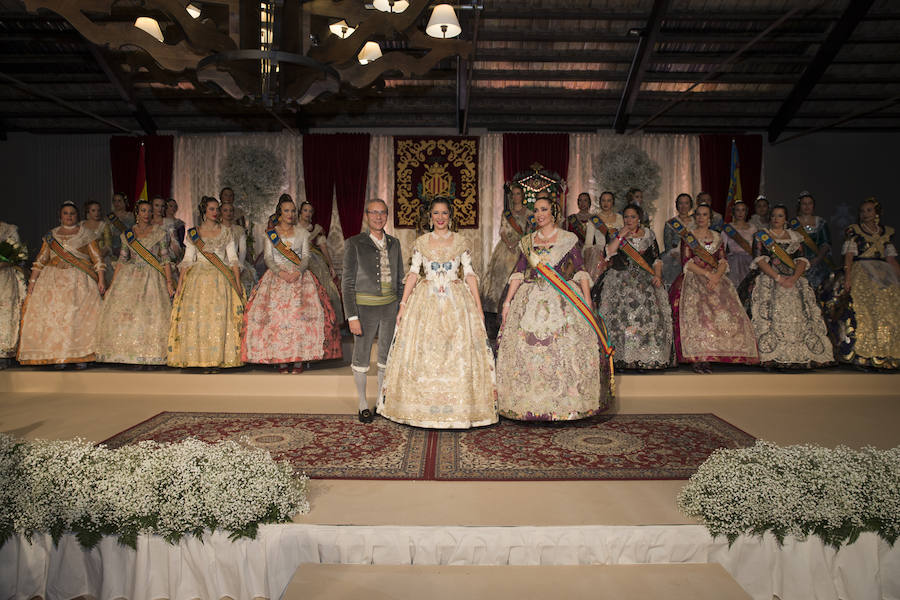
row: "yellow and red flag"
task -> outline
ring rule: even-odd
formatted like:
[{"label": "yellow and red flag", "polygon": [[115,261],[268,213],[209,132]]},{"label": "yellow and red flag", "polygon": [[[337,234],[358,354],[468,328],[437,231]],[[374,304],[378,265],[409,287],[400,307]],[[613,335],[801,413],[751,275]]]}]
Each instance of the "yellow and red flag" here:
[{"label": "yellow and red flag", "polygon": [[145,154],[145,147],[143,142],[141,142],[139,150],[139,157],[136,172],[134,203],[141,199],[148,200],[147,181],[146,177]]},{"label": "yellow and red flag", "polygon": [[742,194],[738,151],[736,145],[735,140],[732,140],[731,153],[730,176],[729,186],[726,200],[725,213],[724,218],[725,222],[731,222],[732,218],[732,208],[735,202],[742,202]]}]

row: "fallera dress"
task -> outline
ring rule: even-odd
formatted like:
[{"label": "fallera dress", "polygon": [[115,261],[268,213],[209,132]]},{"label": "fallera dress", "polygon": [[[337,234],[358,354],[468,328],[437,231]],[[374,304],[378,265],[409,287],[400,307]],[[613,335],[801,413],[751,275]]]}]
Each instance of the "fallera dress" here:
[{"label": "fallera dress", "polygon": [[[92,277],[55,254],[45,240],[32,268],[39,271],[31,294],[24,307],[18,359],[21,364],[56,364],[89,362],[94,360],[98,325],[102,301],[96,282]],[[59,226],[50,232],[58,242],[73,256],[87,265],[102,277],[105,266],[92,233],[80,227],[72,233],[63,233]]]},{"label": "fallera dress", "polygon": [[[299,265],[287,258],[267,237],[263,252],[268,269],[252,292],[245,309],[242,348],[242,360],[249,363],[279,364],[340,358],[342,354],[339,331],[332,306],[325,290],[308,268],[310,253],[308,231],[295,226],[293,235],[279,237],[300,259]],[[278,275],[282,272],[302,274],[297,280],[289,283]]]},{"label": "fallera dress", "polygon": [[[740,301],[734,286],[728,276],[723,276],[714,291],[707,290],[707,278],[688,270],[687,263],[693,263],[705,271],[716,271],[713,267],[694,252],[689,244],[683,242],[680,247],[682,271],[669,290],[669,299],[672,306],[675,348],[678,361],[684,363],[709,362],[748,364],[757,364],[759,360],[753,327]],[[722,261],[726,259],[720,234],[711,230],[712,240],[698,240],[715,260]]]},{"label": "fallera dress", "polygon": [[[5,262],[0,262],[0,359],[15,357],[18,340],[22,303],[25,297],[26,289],[25,278],[21,269],[12,266]],[[8,223],[0,222],[0,243],[5,241],[16,245],[21,243],[17,227]]]},{"label": "fallera dress", "polygon": [[[827,280],[833,271],[826,260],[819,261],[813,266],[812,261],[817,255],[808,244],[802,242],[801,246],[804,257],[808,259],[810,266],[804,274],[805,277],[814,291],[818,291],[820,286]],[[831,251],[831,242],[828,224],[822,217],[816,216],[813,225],[809,226],[805,225],[800,225],[803,229],[821,251],[823,247],[827,248],[827,252],[826,257],[830,257]]]},{"label": "fallera dress", "polygon": [[[602,231],[597,229],[590,220],[585,227],[585,243],[582,251],[585,262],[585,269],[591,277],[592,281],[597,281],[607,266],[604,253],[607,237]],[[597,216],[607,228],[607,232],[621,230],[624,225],[624,221],[621,214],[615,212],[615,219],[606,222],[601,214]]]},{"label": "fallera dress", "polygon": [[[757,263],[767,262],[778,274],[787,277],[795,272],[758,239],[754,237],[754,257],[750,276],[741,289],[744,296],[749,292],[749,300],[751,319],[757,338],[760,362],[764,365],[797,368],[812,368],[834,363],[834,358],[832,346],[827,336],[827,329],[813,290],[806,278],[801,276],[792,288],[786,288],[761,271]],[[764,230],[797,265],[809,262],[803,255],[801,235],[786,229],[787,238],[777,239],[770,230]]]},{"label": "fallera dress", "polygon": [[241,225],[235,224],[231,226],[231,231],[235,244],[240,268],[241,282],[243,288],[246,296],[250,294],[257,282],[256,270],[247,260],[247,240],[246,231]]},{"label": "fallera dress", "polygon": [[527,212],[519,214],[511,213],[511,217],[520,231],[517,231],[505,216],[501,218],[499,231],[500,239],[492,251],[486,275],[480,290],[483,310],[489,313],[500,313],[503,292],[519,256],[519,250],[517,245],[523,234],[527,232],[529,228]]},{"label": "fallera dress", "polygon": [[[123,233],[120,238],[120,251],[117,273],[105,297],[99,321],[96,360],[100,362],[147,365],[165,365],[167,358],[167,337],[172,308],[172,303],[168,293],[165,276],[139,254],[130,248]],[[171,262],[169,252],[169,237],[167,231],[159,226],[155,226],[142,238],[138,239],[139,244],[151,253],[162,267]]]},{"label": "fallera dress", "polygon": [[345,320],[342,302],[338,288],[332,276],[327,262],[319,244],[325,242],[326,236],[321,225],[317,224],[308,226],[310,251],[309,269],[326,291],[335,313],[336,322],[341,325]]},{"label": "fallera dress", "polygon": [[463,237],[452,232],[449,247],[436,233],[428,233],[415,240],[410,272],[419,273],[418,282],[410,295],[401,321],[397,327],[388,357],[383,387],[377,405],[377,413],[393,421],[420,427],[458,429],[489,425],[498,421],[496,380],[493,355],[488,343],[482,315],[464,278],[474,274],[471,262],[471,253]]},{"label": "fallera dress", "polygon": [[597,414],[606,408],[609,390],[609,373],[603,372],[598,336],[583,316],[530,266],[524,251],[535,252],[542,261],[554,267],[566,281],[581,293],[579,282],[590,277],[584,270],[583,259],[574,234],[559,230],[554,244],[543,244],[538,232],[525,236],[520,244],[520,255],[510,280],[519,279],[523,281],[512,299],[507,319],[501,331],[497,365],[497,377],[500,415],[516,420],[559,421],[577,420]]},{"label": "fallera dress", "polygon": [[[212,368],[241,366],[241,341],[240,337],[243,315],[243,301],[226,276],[204,256],[199,251],[190,238],[186,235],[184,259],[179,266],[184,283],[174,300],[168,339],[167,365],[175,367],[203,367]],[[215,254],[229,268],[238,265],[236,246],[230,231],[223,227],[219,233],[213,237],[202,239],[205,243],[204,251]]]},{"label": "fallera dress", "polygon": [[96,242],[104,261],[106,267],[104,272],[105,282],[108,287],[111,282],[113,273],[113,259],[112,252],[114,235],[112,225],[104,218],[94,230],[86,225],[87,221],[81,222],[83,228],[90,233]]},{"label": "fallera dress", "polygon": [[878,369],[900,369],[900,279],[886,258],[898,256],[894,240],[895,229],[881,225],[875,234],[868,234],[856,223],[846,230],[842,254],[854,257],[850,274],[851,288],[849,293],[843,291],[843,275],[837,279],[824,300],[829,320],[830,333],[840,362]]},{"label": "fallera dress", "polygon": [[753,245],[753,236],[756,231],[755,227],[748,224],[747,229],[742,230],[735,228],[751,249],[750,254],[745,250],[739,242],[723,231],[721,235],[726,249],[726,254],[729,267],[728,273],[728,277],[736,288],[738,287],[749,272],[751,263],[753,259],[752,249]]},{"label": "fallera dress", "polygon": [[[625,253],[621,248],[617,252],[607,257],[610,264],[601,282],[599,311],[606,323],[610,340],[615,350],[614,358],[615,366],[630,369],[663,369],[674,365],[673,334],[671,310],[664,286],[653,287],[653,276]],[[632,238],[627,241],[643,258],[651,268],[660,261],[658,243],[652,230],[643,227],[644,234],[639,238]]]},{"label": "fallera dress", "polygon": [[[681,274],[683,269],[680,250],[681,238],[677,232],[668,223],[664,226],[663,237],[663,253],[661,259],[663,263],[663,281],[667,288],[671,290],[671,286],[677,277]],[[679,218],[687,230],[691,230],[694,226],[694,218],[692,216],[686,219]]]}]

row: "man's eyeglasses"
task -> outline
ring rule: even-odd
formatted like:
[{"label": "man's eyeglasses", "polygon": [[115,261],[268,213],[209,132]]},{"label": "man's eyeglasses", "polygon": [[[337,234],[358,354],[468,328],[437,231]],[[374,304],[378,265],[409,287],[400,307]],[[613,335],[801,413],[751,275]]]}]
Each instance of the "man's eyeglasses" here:
[{"label": "man's eyeglasses", "polygon": [[388,211],[384,210],[367,210],[366,213],[369,214],[377,216],[386,216]]}]

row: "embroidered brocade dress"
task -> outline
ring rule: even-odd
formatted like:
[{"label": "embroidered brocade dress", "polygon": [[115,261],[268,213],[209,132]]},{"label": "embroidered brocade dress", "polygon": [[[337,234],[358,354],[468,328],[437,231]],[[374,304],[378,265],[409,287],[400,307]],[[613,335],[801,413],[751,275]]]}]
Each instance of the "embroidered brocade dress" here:
[{"label": "embroidered brocade dress", "polygon": [[[664,285],[657,289],[652,283],[653,276],[620,250],[608,257],[609,266],[602,281],[599,311],[606,323],[610,341],[615,349],[614,359],[616,367],[632,369],[660,369],[674,366],[673,334],[671,310]],[[628,242],[637,250],[651,267],[660,262],[658,243],[652,230],[644,227],[644,235]]]},{"label": "embroidered brocade dress", "polygon": [[[18,357],[21,364],[52,364],[90,362],[94,360],[97,330],[102,301],[97,285],[93,278],[56,255],[44,241],[33,266],[33,276],[37,279],[24,307]],[[73,234],[63,234],[58,226],[51,231],[56,240],[72,255],[92,265],[94,270],[102,277],[105,266],[92,233],[80,226]]]},{"label": "embroidered brocade dress", "polygon": [[[510,275],[515,267],[519,254],[518,243],[522,236],[513,228],[505,217],[501,217],[499,231],[500,239],[492,251],[486,275],[480,290],[483,311],[490,313],[500,313],[502,297]],[[524,212],[520,214],[513,214],[513,218],[523,233],[529,231],[528,215]]]},{"label": "embroidered brocade dress", "polygon": [[[282,241],[299,256],[301,265],[297,265],[286,257],[266,238],[264,249],[264,259],[268,268],[249,298],[244,315],[242,350],[242,360],[249,363],[279,364],[341,358],[340,336],[333,309],[325,289],[308,269],[310,253],[308,231],[296,226],[293,235],[280,237]],[[278,275],[282,271],[302,274],[297,280],[289,283]]]},{"label": "embroidered brocade dress", "polygon": [[[817,291],[822,284],[831,274],[832,270],[824,259],[812,266],[812,261],[817,255],[806,243],[802,243],[803,256],[807,258],[810,264],[809,268],[804,272],[804,276],[808,281],[813,290]],[[814,225],[810,226],[802,225],[805,231],[816,244],[820,251],[823,247],[827,247],[827,252],[825,256],[830,258],[831,250],[831,244],[828,223],[822,218],[816,215]]]},{"label": "embroidered brocade dress", "polygon": [[[120,237],[121,249],[118,261],[118,271],[105,297],[99,323],[96,360],[100,362],[147,365],[165,365],[167,358],[167,337],[172,308],[172,303],[168,293],[165,276],[132,250],[122,233]],[[144,237],[138,240],[163,266],[171,262],[169,252],[169,236],[166,229],[155,225]]]},{"label": "embroidered brocade dress", "polygon": [[[184,281],[174,300],[168,339],[168,351],[167,364],[174,367],[241,367],[241,343],[240,336],[243,314],[242,300],[229,281],[197,248],[186,236],[185,256],[179,267]],[[223,227],[217,236],[202,239],[205,243],[204,251],[216,254],[228,268],[239,265],[236,248],[231,232]]]},{"label": "embroidered brocade dress", "polygon": [[[728,277],[736,288],[738,287],[749,272],[751,263],[753,260],[753,255],[749,253],[736,241],[733,238],[723,231],[721,235],[726,248],[727,261],[729,266]],[[753,241],[753,236],[757,230],[754,226],[748,224],[748,228],[742,231],[738,229],[738,233],[746,240],[752,251]]]},{"label": "embroidered brocade dress", "polygon": [[246,260],[247,256],[247,245],[246,230],[240,225],[235,224],[231,226],[231,231],[235,244],[239,262],[241,283],[244,290],[245,296],[249,296],[257,281],[256,272],[253,266]]},{"label": "embroidered brocade dress", "polygon": [[[523,280],[512,300],[507,319],[501,331],[497,365],[497,377],[500,415],[508,418],[521,420],[562,421],[580,419],[594,415],[606,408],[609,389],[609,374],[603,371],[598,338],[594,330],[573,306],[547,283],[536,270],[531,267],[522,253],[510,278]],[[583,259],[576,245],[577,237],[573,234],[559,230],[556,244],[533,248],[547,264],[553,265],[566,281],[573,285],[590,276],[583,270]],[[538,234],[530,234],[521,241],[525,247],[531,247]]]},{"label": "embroidered brocade dress", "polygon": [[100,223],[97,228],[93,229],[85,225],[86,221],[81,221],[81,225],[93,238],[96,241],[105,265],[104,275],[107,288],[112,281],[113,269],[113,258],[112,254],[113,242],[113,233],[111,224],[104,218]]},{"label": "embroidered brocade dress", "polygon": [[464,279],[473,273],[471,254],[464,237],[454,232],[449,246],[439,248],[437,235],[428,233],[415,240],[410,272],[419,273],[419,279],[408,299],[404,314],[396,330],[388,357],[383,386],[377,404],[377,412],[390,420],[419,427],[459,429],[489,425],[498,421],[496,381],[493,355],[488,343],[482,315]]},{"label": "embroidered brocade dress", "polygon": [[[677,232],[668,223],[664,226],[663,249],[663,254],[661,258],[663,265],[663,281],[667,289],[671,289],[671,286],[682,272],[683,268],[680,250],[681,238]],[[680,219],[687,230],[691,230],[695,226],[693,215],[687,219]]]},{"label": "embroidered brocade dress", "polygon": [[[897,250],[893,239],[895,231],[890,227],[882,227],[874,236],[864,232],[858,224],[853,224],[846,231],[842,254],[854,256],[850,274],[851,289],[849,293],[839,290],[826,299],[826,308],[832,340],[835,344],[837,357],[841,362],[882,369],[900,369],[900,280],[887,258],[897,256]],[[843,277],[835,279],[834,287],[842,286]]]},{"label": "embroidered brocade dress", "polygon": [[[693,263],[705,271],[714,271],[714,268],[694,253],[688,243],[681,243],[682,272],[673,283],[669,291],[669,299],[672,306],[674,338],[677,360],[682,363],[711,362],[753,364],[758,363],[757,347],[752,325],[740,301],[734,286],[727,276],[722,277],[715,291],[708,291],[706,277],[690,271],[686,265]],[[725,260],[724,246],[719,233],[711,231],[713,239],[706,243],[700,242],[709,253],[719,261]]]},{"label": "embroidered brocade dress", "polygon": [[[748,291],[751,320],[757,337],[760,362],[765,365],[799,368],[812,368],[834,363],[834,355],[820,307],[809,283],[802,275],[792,288],[785,288],[758,268],[758,262],[765,261],[779,274],[786,277],[792,275],[794,271],[786,265],[758,239],[754,238],[754,257],[750,276],[741,289],[746,301]],[[775,241],[796,263],[809,261],[803,256],[801,235],[797,232],[787,231],[789,239],[776,239],[770,230],[766,230]]]},{"label": "embroidered brocade dress", "polygon": [[[14,267],[5,262],[0,262],[0,359],[14,357],[19,337],[19,331],[22,303],[25,297],[26,289],[25,278],[21,269]],[[7,241],[14,244],[20,244],[21,242],[16,225],[0,222],[0,242]]]},{"label": "embroidered brocade dress", "polygon": [[345,321],[342,302],[338,288],[333,278],[324,254],[318,244],[325,242],[326,236],[320,224],[308,226],[310,252],[309,269],[324,288],[335,313],[336,322],[340,325]]}]

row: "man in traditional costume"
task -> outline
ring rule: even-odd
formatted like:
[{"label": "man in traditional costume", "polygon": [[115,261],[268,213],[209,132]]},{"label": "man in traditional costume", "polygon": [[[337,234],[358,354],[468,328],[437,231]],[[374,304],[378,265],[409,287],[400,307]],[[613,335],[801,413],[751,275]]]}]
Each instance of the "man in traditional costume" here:
[{"label": "man in traditional costume", "polygon": [[343,267],[342,286],[343,304],[350,332],[355,336],[351,364],[359,400],[359,420],[365,424],[375,419],[366,399],[366,383],[373,341],[377,335],[379,343],[377,363],[378,371],[378,390],[382,387],[388,354],[393,336],[400,301],[403,291],[403,262],[399,239],[384,233],[388,215],[387,205],[383,200],[373,199],[366,204],[365,215],[369,231],[361,233],[346,240]]}]

